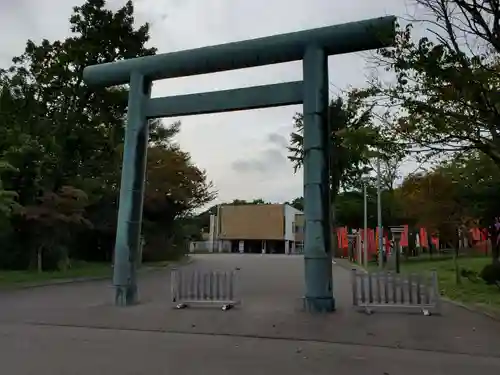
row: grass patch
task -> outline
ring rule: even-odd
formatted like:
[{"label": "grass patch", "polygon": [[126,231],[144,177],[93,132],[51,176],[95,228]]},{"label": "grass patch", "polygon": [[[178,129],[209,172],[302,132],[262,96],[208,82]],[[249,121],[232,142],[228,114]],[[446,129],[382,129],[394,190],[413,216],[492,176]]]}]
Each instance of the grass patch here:
[{"label": "grass patch", "polygon": [[[46,271],[39,273],[37,271],[23,270],[16,271],[6,270],[0,270],[0,287],[11,287],[27,285],[34,285],[51,281],[59,280],[85,278],[104,277],[112,278],[113,270],[110,263],[96,263],[77,261],[72,261],[71,268],[65,271]],[[141,268],[160,268],[168,266],[171,262],[167,261],[161,261],[157,262],[147,262],[143,264]]]},{"label": "grass patch", "polygon": [[71,268],[65,271],[45,271],[40,273],[35,271],[25,270],[14,271],[8,270],[0,270],[0,286],[17,286],[27,284],[34,284],[41,283],[53,280],[69,279],[73,279],[85,277],[103,277],[112,275],[112,269],[110,263],[91,263],[77,261],[79,262],[72,262]]},{"label": "grass patch", "polygon": [[[420,257],[415,259],[411,258],[407,260],[401,259],[401,273],[419,272],[418,273],[434,270],[438,271],[439,287],[442,295],[450,299],[480,308],[489,312],[500,313],[500,289],[496,286],[486,285],[482,279],[478,276],[469,278],[461,276],[461,284],[456,283],[455,269],[454,262],[452,257],[441,257],[434,259]],[[491,258],[483,256],[476,256],[472,257],[459,257],[457,261],[460,269],[471,271],[478,275],[484,266],[491,263]],[[369,270],[376,270],[378,266],[374,263],[369,263]]]}]

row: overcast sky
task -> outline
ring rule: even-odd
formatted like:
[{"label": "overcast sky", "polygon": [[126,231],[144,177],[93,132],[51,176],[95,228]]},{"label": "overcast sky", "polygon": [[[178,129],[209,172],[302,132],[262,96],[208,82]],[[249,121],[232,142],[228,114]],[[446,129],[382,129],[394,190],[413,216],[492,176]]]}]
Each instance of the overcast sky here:
[{"label": "overcast sky", "polygon": [[[389,15],[406,16],[406,0],[177,0],[135,0],[137,22],[151,22],[151,44],[158,48],[159,53],[223,43]],[[182,130],[177,139],[184,150],[190,152],[195,163],[206,171],[219,193],[218,201],[259,198],[274,201],[284,201],[302,195],[302,173],[294,174],[291,164],[286,158],[286,147],[291,130],[293,114],[301,109],[300,105],[280,108],[188,117],[181,118]],[[80,0],[0,0],[0,66],[8,65],[12,56],[21,54],[28,37],[39,42],[42,38],[63,40],[69,33],[69,18],[72,6],[80,4]],[[301,62],[155,82],[153,92],[154,97],[234,88],[302,79]],[[330,86],[331,96],[350,86],[363,87],[368,73],[363,53],[330,57],[329,62]],[[116,8],[126,1],[110,0],[109,7]]]}]

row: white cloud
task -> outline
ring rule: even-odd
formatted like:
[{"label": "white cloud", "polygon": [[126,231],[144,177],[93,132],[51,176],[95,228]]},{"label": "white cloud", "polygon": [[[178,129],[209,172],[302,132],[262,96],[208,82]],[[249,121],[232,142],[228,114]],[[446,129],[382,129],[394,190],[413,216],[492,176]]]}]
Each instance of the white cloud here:
[{"label": "white cloud", "polygon": [[[393,14],[402,16],[406,13],[405,0],[255,0],[137,0],[135,2],[138,23],[151,22],[151,44],[157,47],[160,53],[228,42]],[[293,114],[302,108],[296,106],[212,115],[182,117],[182,130],[178,140],[183,148],[191,153],[195,162],[207,171],[219,191],[219,200],[260,197],[273,200],[286,200],[302,194],[302,174],[294,175],[291,164],[286,161],[286,141],[291,130]],[[9,1],[0,3],[0,34],[9,36],[0,40],[0,65],[6,65],[11,57],[22,52],[26,39],[63,38],[69,33],[68,20],[74,2],[66,0],[17,0],[9,5]],[[153,93],[155,97],[249,86],[295,80],[300,80],[302,76],[300,62],[163,81],[154,84]],[[332,92],[352,86],[364,85],[367,72],[363,55],[351,55],[330,57],[329,68]],[[123,4],[125,0],[113,0],[108,2],[113,9]]]}]

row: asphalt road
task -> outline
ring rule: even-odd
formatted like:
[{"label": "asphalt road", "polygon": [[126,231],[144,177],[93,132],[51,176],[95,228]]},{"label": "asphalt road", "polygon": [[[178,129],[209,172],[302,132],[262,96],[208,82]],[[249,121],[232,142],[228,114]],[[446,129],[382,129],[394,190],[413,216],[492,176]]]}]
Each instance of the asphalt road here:
[{"label": "asphalt road", "polygon": [[127,308],[117,308],[112,305],[112,289],[108,282],[94,282],[63,285],[0,293],[0,361],[3,374],[35,374],[40,375],[105,373],[112,374],[146,374],[165,373],[188,374],[274,374],[285,371],[287,375],[302,374],[452,374],[498,374],[500,367],[500,323],[451,305],[445,305],[443,317],[396,314],[376,314],[369,316],[355,312],[350,308],[349,272],[334,265],[334,278],[338,309],[336,313],[327,315],[310,315],[302,311],[300,298],[303,293],[302,259],[298,256],[250,255],[199,255],[189,267],[212,269],[239,269],[240,292],[243,303],[240,308],[226,312],[216,309],[173,310],[169,302],[169,271],[157,271],[140,277],[141,305]]}]

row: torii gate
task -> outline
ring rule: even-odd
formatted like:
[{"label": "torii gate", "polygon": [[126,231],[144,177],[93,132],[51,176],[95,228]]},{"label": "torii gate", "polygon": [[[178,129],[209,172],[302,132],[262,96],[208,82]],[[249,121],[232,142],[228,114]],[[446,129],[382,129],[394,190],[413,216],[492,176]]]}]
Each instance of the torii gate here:
[{"label": "torii gate", "polygon": [[[86,67],[83,74],[86,84],[104,87],[130,83],[128,106],[115,250],[114,279],[116,305],[127,306],[138,302],[136,275],[137,260],[139,252],[148,141],[148,119],[272,107],[298,104],[303,103],[304,125],[304,204],[305,228],[304,249],[306,294],[304,300],[308,311],[335,311],[335,305],[332,285],[331,224],[329,186],[328,108],[329,102],[328,56],[386,47],[392,45],[395,34],[395,16],[388,16],[361,21],[243,41],[176,52],[136,58]],[[152,81],[162,79],[195,75],[288,62],[303,60],[303,80],[299,81],[221,91],[157,98],[150,98]]]}]

